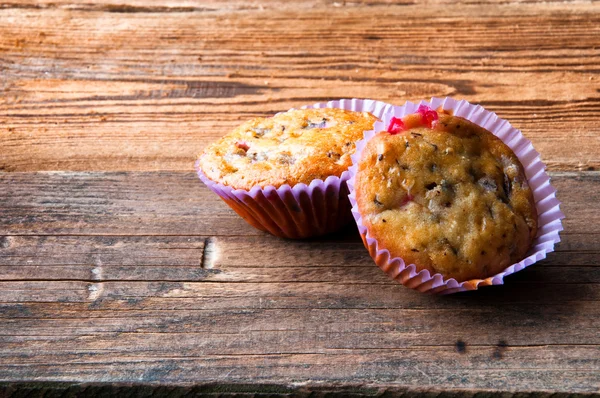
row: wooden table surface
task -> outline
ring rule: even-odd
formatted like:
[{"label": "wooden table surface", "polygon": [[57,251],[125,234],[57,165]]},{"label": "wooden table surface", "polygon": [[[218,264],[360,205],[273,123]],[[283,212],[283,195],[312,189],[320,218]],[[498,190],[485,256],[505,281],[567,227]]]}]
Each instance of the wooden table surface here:
[{"label": "wooden table surface", "polygon": [[[419,5],[413,2],[311,0],[307,2],[234,0],[229,2],[178,0],[0,0],[0,396],[83,394],[235,394],[394,395],[411,393],[473,396],[476,392],[513,394],[600,393],[600,173],[600,5],[595,2],[464,1],[454,5],[438,0]],[[427,296],[393,283],[373,264],[353,227],[330,237],[308,241],[284,241],[251,228],[199,182],[193,171],[193,159],[210,142],[244,120],[328,99],[371,98],[398,104],[433,96],[450,96],[479,103],[507,119],[531,139],[546,163],[566,214],[562,244],[547,259],[507,279],[504,286],[445,297]]]}]

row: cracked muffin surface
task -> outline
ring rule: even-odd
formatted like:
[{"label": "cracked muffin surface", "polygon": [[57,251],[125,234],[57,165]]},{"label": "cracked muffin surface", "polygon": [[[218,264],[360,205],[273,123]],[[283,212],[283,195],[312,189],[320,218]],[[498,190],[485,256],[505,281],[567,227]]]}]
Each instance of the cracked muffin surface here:
[{"label": "cracked muffin surface", "polygon": [[330,176],[340,176],[351,164],[350,156],[355,152],[355,142],[362,139],[364,130],[372,130],[376,117],[367,112],[355,112],[332,108],[292,110],[269,118],[258,118],[248,121],[205,149],[199,160],[199,167],[209,179],[237,189],[244,189],[248,190],[257,185],[263,187],[271,185],[277,188],[285,184],[292,186],[299,183],[309,184],[316,179],[324,180]]},{"label": "cracked muffin surface", "polygon": [[524,258],[537,232],[537,215],[532,192],[528,185],[522,165],[512,150],[490,132],[462,118],[431,111],[410,115],[401,120],[393,119],[389,130],[376,134],[366,145],[358,165],[355,185],[357,205],[369,235],[377,240],[380,248],[389,250],[392,257],[402,257],[407,265],[415,264],[418,271],[425,269],[461,281],[492,276]]}]

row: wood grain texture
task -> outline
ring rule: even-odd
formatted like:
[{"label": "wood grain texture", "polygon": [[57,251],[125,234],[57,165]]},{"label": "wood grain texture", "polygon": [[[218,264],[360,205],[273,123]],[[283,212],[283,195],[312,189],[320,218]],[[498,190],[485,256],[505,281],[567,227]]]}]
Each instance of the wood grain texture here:
[{"label": "wood grain texture", "polygon": [[[170,281],[239,282],[265,283],[274,282],[343,282],[357,284],[394,284],[391,280],[376,268],[354,232],[311,243],[279,240],[268,236],[245,237],[151,236],[5,236],[2,241],[6,247],[0,251],[0,281],[49,281],[53,280],[92,281]],[[582,242],[581,234],[565,234],[558,252],[543,262],[544,268],[534,267],[522,272],[548,283],[557,283],[564,277],[571,283],[600,283],[600,270],[596,262],[600,249],[596,242]],[[588,251],[575,253],[567,248],[580,243],[586,244]],[[268,263],[267,259],[278,259]]]},{"label": "wood grain texture", "polygon": [[[373,264],[354,230],[311,241],[287,241],[250,229],[188,172],[79,172],[0,173],[0,186],[7,188],[0,199],[0,351],[0,380],[37,380],[74,383],[96,382],[177,384],[181,386],[254,385],[255,390],[278,388],[287,393],[307,393],[320,385],[355,387],[360,393],[418,391],[481,391],[594,393],[600,390],[600,282],[598,225],[600,176],[596,172],[551,174],[564,202],[566,232],[557,251],[540,263],[507,279],[507,286],[447,297],[426,296],[393,283]],[[134,222],[125,216],[141,200],[136,210]]]},{"label": "wood grain texture", "polygon": [[[220,235],[265,235],[247,224],[227,207],[219,198],[203,186],[194,172],[91,172],[42,172],[38,173],[0,173],[0,185],[3,189],[4,200],[0,205],[0,233],[15,235],[201,235],[207,236]],[[587,222],[598,215],[594,204],[600,201],[600,190],[596,189],[599,177],[597,172],[577,173],[562,173],[553,173],[553,185],[559,190],[559,200],[578,199],[567,204],[567,218],[563,223],[569,233],[578,232],[588,234],[590,240],[600,232],[600,224]]]},{"label": "wood grain texture", "polygon": [[[175,0],[0,0],[0,396],[197,396],[402,396],[447,397],[530,396],[556,398],[571,394],[600,395],[600,172],[600,60],[600,3],[569,1],[393,1]],[[244,120],[319,101],[349,97],[370,98],[397,103],[447,95],[479,103],[508,120],[530,138],[548,165],[566,216],[561,244],[546,260],[507,278],[505,286],[445,297],[423,295],[393,283],[373,264],[353,227],[327,237],[304,241],[284,241],[251,228],[199,182],[192,170],[193,161],[205,145]]]},{"label": "wood grain texture", "polygon": [[572,3],[516,4],[499,2],[451,5],[435,1],[425,7],[411,2],[396,5],[385,2],[353,3],[321,1],[303,2],[168,2],[8,2],[0,5],[0,93],[0,145],[3,149],[0,169],[10,171],[63,170],[189,170],[202,147],[246,119],[320,101],[347,97],[372,98],[396,103],[449,95],[483,104],[525,131],[552,170],[583,170],[600,167],[600,90],[600,13],[596,3]]}]

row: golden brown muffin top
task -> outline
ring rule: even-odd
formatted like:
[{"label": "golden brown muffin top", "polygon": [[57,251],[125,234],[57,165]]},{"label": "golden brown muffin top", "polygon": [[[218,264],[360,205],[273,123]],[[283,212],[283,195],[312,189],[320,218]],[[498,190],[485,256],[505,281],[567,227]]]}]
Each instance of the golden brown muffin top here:
[{"label": "golden brown muffin top", "polygon": [[350,156],[355,152],[355,142],[362,139],[364,130],[372,130],[376,117],[367,112],[355,112],[331,108],[293,110],[278,114],[270,118],[258,118],[248,121],[206,148],[199,161],[200,168],[209,179],[237,189],[250,189],[257,184],[263,187],[271,185],[277,188],[285,184],[292,186],[299,183],[309,184],[316,179],[324,180],[330,176],[340,176],[351,164]]},{"label": "golden brown muffin top", "polygon": [[420,114],[410,115],[401,120],[393,119],[389,130],[394,133],[380,132],[367,143],[358,166],[355,185],[358,208],[370,236],[377,239],[380,249],[388,249],[393,257],[402,257],[407,265],[414,263],[419,271],[424,269],[461,281],[492,276],[502,271],[510,265],[523,259],[537,233],[537,215],[532,192],[528,185],[522,165],[512,150],[490,132],[462,118],[429,110]]}]

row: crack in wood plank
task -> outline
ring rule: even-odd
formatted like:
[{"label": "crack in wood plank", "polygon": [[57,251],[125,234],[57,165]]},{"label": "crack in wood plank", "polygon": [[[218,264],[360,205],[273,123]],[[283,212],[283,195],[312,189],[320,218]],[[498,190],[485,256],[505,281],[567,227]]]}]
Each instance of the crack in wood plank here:
[{"label": "crack in wood plank", "polygon": [[104,283],[93,283],[88,285],[88,287],[89,295],[87,299],[93,302],[95,302],[100,299],[101,299],[104,289]]},{"label": "crack in wood plank", "polygon": [[202,269],[213,269],[215,264],[218,260],[218,250],[217,241],[215,237],[209,237],[204,239],[204,244],[201,261],[200,262]]}]

